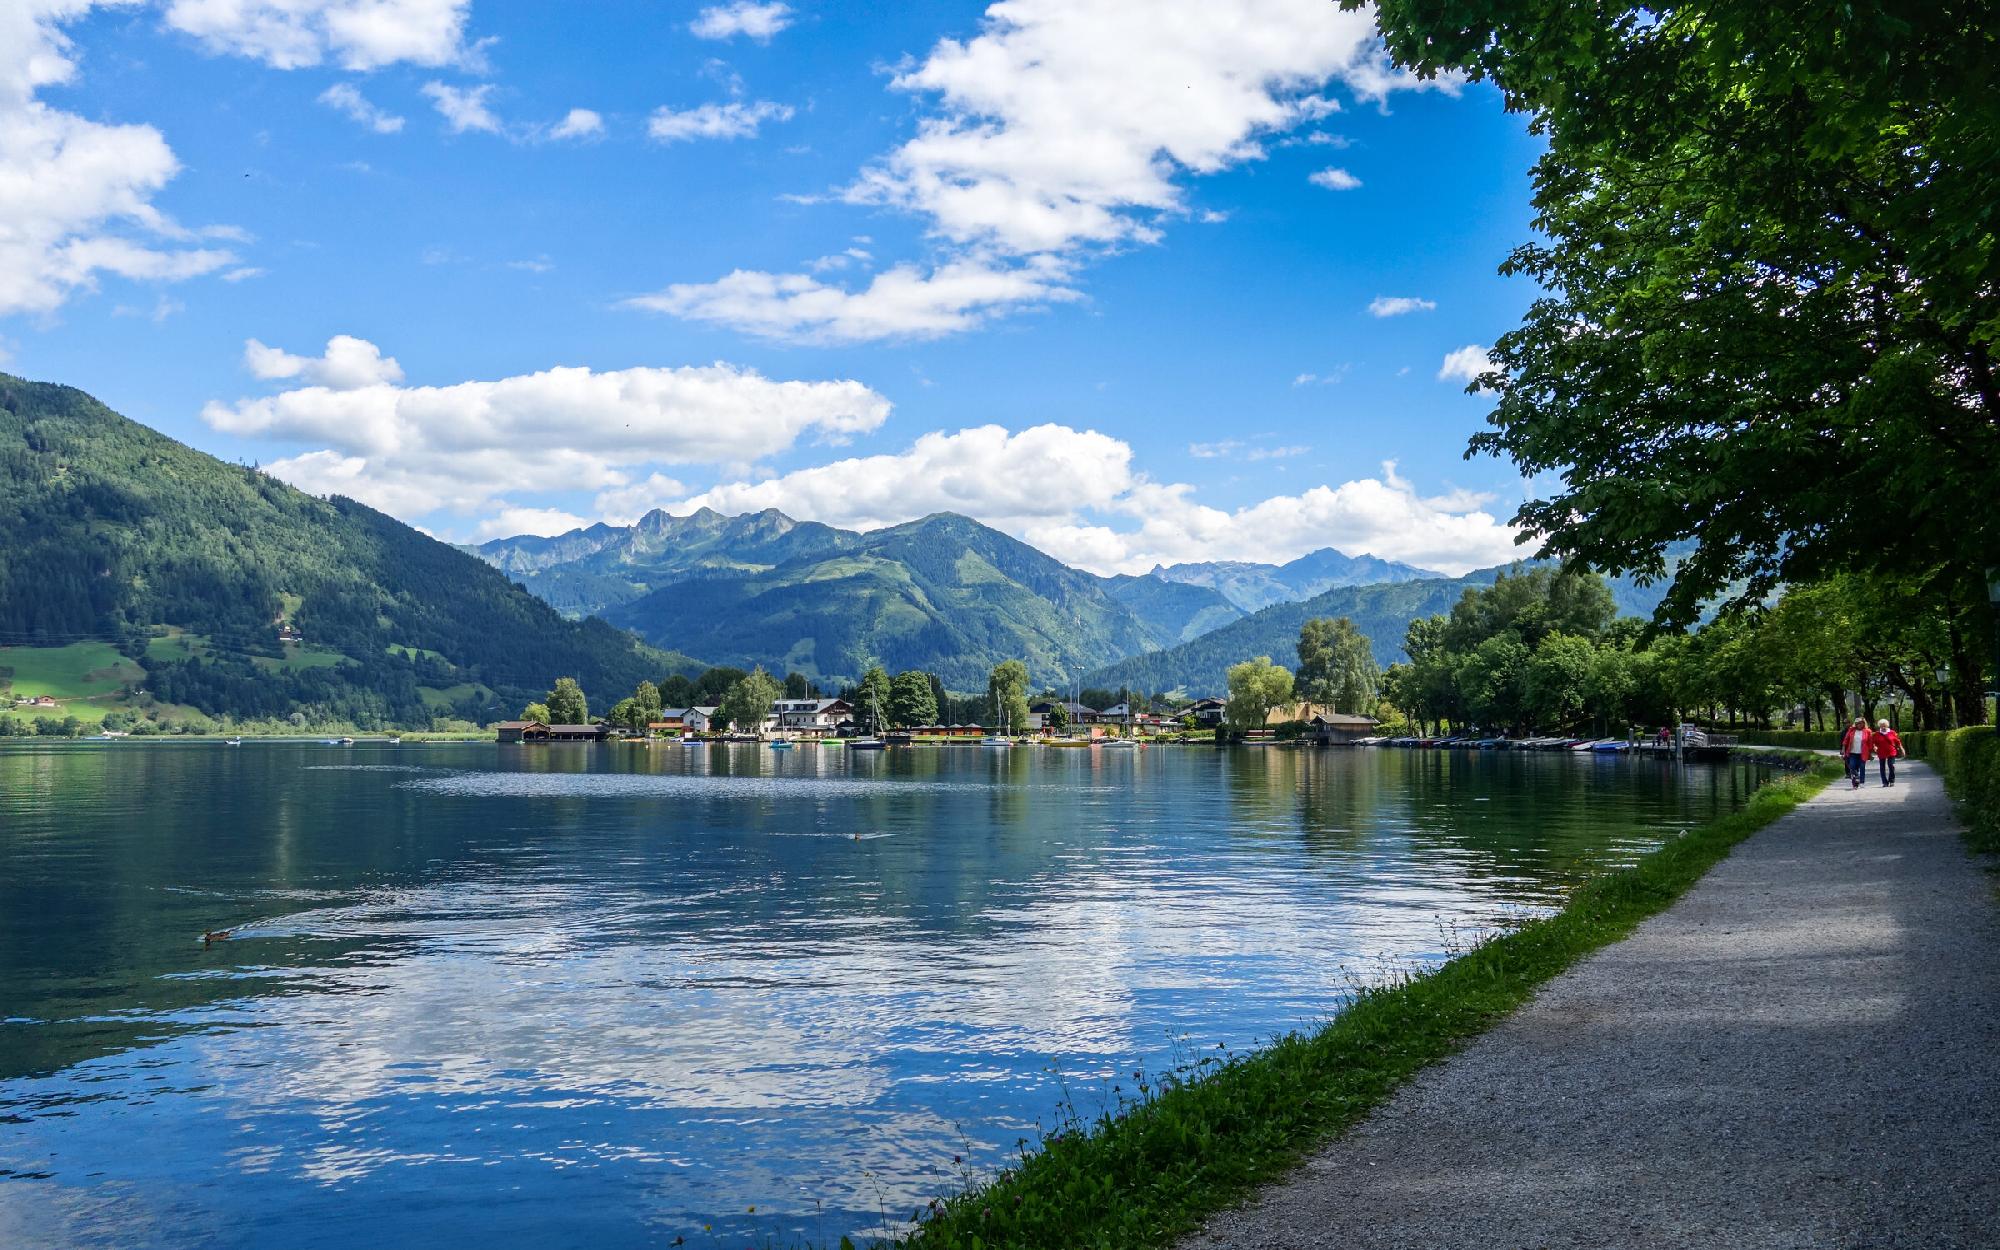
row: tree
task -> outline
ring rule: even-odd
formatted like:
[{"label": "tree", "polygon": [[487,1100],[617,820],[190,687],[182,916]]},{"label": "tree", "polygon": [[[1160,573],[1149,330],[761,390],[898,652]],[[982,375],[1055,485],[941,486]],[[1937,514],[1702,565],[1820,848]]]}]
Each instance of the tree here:
[{"label": "tree", "polygon": [[1009,660],[996,665],[989,674],[988,689],[988,703],[996,716],[999,728],[1016,733],[1025,732],[1029,721],[1027,694],[1029,675],[1025,664],[1018,660]]},{"label": "tree", "polygon": [[551,723],[550,712],[546,703],[540,702],[533,702],[524,706],[520,714],[520,720],[545,724]]},{"label": "tree", "polygon": [[634,698],[628,697],[615,703],[606,715],[606,723],[631,731],[643,730],[645,720],[639,713],[637,703]]},{"label": "tree", "polygon": [[1291,703],[1293,696],[1293,675],[1288,670],[1274,665],[1269,656],[1260,656],[1228,667],[1227,674],[1228,697],[1225,706],[1225,719],[1230,727],[1241,730],[1263,728],[1272,709]]},{"label": "tree", "polygon": [[693,704],[694,684],[686,675],[676,673],[665,678],[658,686],[663,707],[686,707]]},{"label": "tree", "polygon": [[1524,680],[1526,711],[1531,723],[1549,729],[1566,729],[1581,720],[1588,698],[1590,677],[1597,649],[1588,639],[1559,633],[1547,636],[1528,659]]},{"label": "tree", "polygon": [[1065,731],[1069,724],[1069,715],[1066,704],[1059,699],[1049,704],[1049,710],[1044,717],[1044,725],[1049,728],[1058,732]]},{"label": "tree", "polygon": [[727,666],[717,666],[706,670],[695,679],[690,694],[690,703],[695,706],[705,706],[718,705],[728,689],[749,674],[743,669]]},{"label": "tree", "polygon": [[1302,624],[1298,648],[1300,663],[1295,680],[1300,694],[1309,701],[1352,713],[1364,713],[1372,706],[1381,675],[1374,658],[1372,645],[1348,617],[1311,619]]},{"label": "tree", "polygon": [[588,724],[587,701],[575,678],[560,676],[544,701],[552,723],[565,724]]},{"label": "tree", "polygon": [[806,675],[793,671],[787,673],[784,682],[784,690],[783,697],[790,700],[803,700],[810,696],[811,684]]},{"label": "tree", "polygon": [[[1548,142],[1534,173],[1537,239],[1517,249],[1504,271],[1532,276],[1542,291],[1520,327],[1500,337],[1481,385],[1497,400],[1471,452],[1507,455],[1529,479],[1558,485],[1515,518],[1553,554],[1609,571],[1667,575],[1669,545],[1696,538],[1700,546],[1676,565],[1660,618],[1685,625],[1713,598],[1757,605],[1782,584],[1808,584],[1854,569],[1906,577],[1932,608],[1981,612],[1982,575],[2000,564],[2000,525],[1991,502],[2000,479],[2000,193],[2000,90],[1995,89],[1990,2],[1862,0],[1831,10],[1811,0],[1525,6],[1501,0],[1383,0],[1378,11],[1393,56],[1422,76],[1459,69],[1494,81]],[[1952,658],[1957,689],[1977,694],[1981,650],[1976,632]],[[1959,694],[1961,716],[1985,713]]]},{"label": "tree", "polygon": [[891,683],[888,711],[891,723],[902,728],[936,724],[939,711],[929,674],[913,670],[897,674]]},{"label": "tree", "polygon": [[759,666],[732,684],[724,694],[718,708],[715,718],[742,731],[755,732],[761,730],[775,700],[781,696],[782,688]]},{"label": "tree", "polygon": [[870,667],[864,675],[852,701],[858,720],[872,732],[879,732],[888,720],[893,693],[893,684],[886,670],[878,665]]}]

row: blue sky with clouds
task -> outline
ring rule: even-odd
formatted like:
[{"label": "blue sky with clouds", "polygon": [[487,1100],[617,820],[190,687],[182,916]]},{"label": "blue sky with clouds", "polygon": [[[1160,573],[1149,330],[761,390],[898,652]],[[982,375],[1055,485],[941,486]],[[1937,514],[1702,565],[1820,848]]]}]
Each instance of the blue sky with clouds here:
[{"label": "blue sky with clouds", "polygon": [[10,372],[84,387],[125,413],[220,456],[256,461],[310,491],[347,493],[456,540],[713,504],[871,527],[950,507],[1002,527],[1067,560],[1105,572],[1194,559],[1286,559],[1327,544],[1455,571],[1507,558],[1520,484],[1505,464],[1460,459],[1487,405],[1462,390],[1492,338],[1515,322],[1533,291],[1493,270],[1528,230],[1527,171],[1538,145],[1488,88],[1414,84],[1385,65],[1368,19],[1321,0],[1044,0],[868,5],[450,0],[14,0],[0,17],[0,348]]}]

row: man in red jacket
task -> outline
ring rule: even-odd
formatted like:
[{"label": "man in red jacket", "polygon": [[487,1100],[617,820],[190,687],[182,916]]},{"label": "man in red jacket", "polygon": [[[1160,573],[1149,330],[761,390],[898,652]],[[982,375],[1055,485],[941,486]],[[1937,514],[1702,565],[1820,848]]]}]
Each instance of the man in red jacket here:
[{"label": "man in red jacket", "polygon": [[1840,747],[1845,763],[1851,789],[1859,788],[1865,778],[1865,766],[1872,736],[1865,718],[1857,716],[1843,734]]},{"label": "man in red jacket", "polygon": [[1876,730],[1870,735],[1870,753],[1878,761],[1882,786],[1892,786],[1895,781],[1895,759],[1903,753],[1899,736],[1886,718],[1878,722]]}]

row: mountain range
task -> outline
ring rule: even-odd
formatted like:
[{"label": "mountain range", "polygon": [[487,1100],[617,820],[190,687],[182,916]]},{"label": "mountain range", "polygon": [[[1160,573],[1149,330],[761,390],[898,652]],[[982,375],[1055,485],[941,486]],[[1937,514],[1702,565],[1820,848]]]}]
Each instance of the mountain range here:
[{"label": "mountain range", "polygon": [[1351,556],[1331,548],[1321,548],[1282,565],[1241,562],[1205,562],[1156,567],[1149,576],[1162,581],[1213,588],[1246,614],[1274,605],[1306,599],[1340,587],[1444,578],[1448,575],[1369,555]]},{"label": "mountain range", "polygon": [[[143,684],[156,702],[243,717],[313,716],[364,725],[428,725],[437,714],[489,720],[546,691],[557,675],[575,675],[596,701],[628,693],[640,681],[699,668],[601,620],[568,620],[487,564],[351,499],[317,499],[248,466],[227,464],[119,415],[81,391],[0,374],[0,667],[48,666],[51,651],[95,672],[143,672]],[[103,704],[77,708],[102,716]]]},{"label": "mountain range", "polygon": [[952,689],[980,689],[993,663],[1022,658],[1038,682],[1058,684],[1082,670],[1185,644],[1263,609],[1359,584],[1398,583],[1444,576],[1402,564],[1323,548],[1282,566],[1241,562],[1164,566],[1145,574],[1102,577],[1078,570],[979,522],[949,512],[864,534],[792,519],[776,509],[729,517],[705,508],[680,518],[655,509],[630,526],[595,525],[552,537],[520,536],[469,548],[568,615],[596,614],[659,644],[718,663],[796,671],[828,684],[855,678],[870,665],[933,670]]}]

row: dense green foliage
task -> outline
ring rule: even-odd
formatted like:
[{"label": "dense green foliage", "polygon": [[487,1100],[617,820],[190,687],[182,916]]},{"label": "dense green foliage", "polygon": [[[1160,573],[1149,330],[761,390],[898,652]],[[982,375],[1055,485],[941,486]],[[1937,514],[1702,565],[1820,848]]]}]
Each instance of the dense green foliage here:
[{"label": "dense green foliage", "polygon": [[1737,844],[1811,796],[1840,770],[1830,761],[1759,788],[1744,809],[1676,838],[1627,869],[1589,882],[1575,892],[1561,912],[1474,947],[1432,971],[1360,991],[1344,1011],[1316,1033],[1290,1035],[1249,1056],[1212,1055],[1171,1074],[1136,1077],[1136,1089],[1122,1105],[1089,1122],[1071,1113],[1015,1170],[938,1204],[902,1245],[943,1250],[1072,1247],[1082,1250],[1131,1250],[1172,1245],[1202,1219],[1290,1169],[1313,1147],[1359,1120],[1422,1068],[1451,1054],[1525,1002],[1540,985],[1669,906]]},{"label": "dense green foliage", "polygon": [[590,723],[586,696],[574,678],[565,676],[558,679],[543,701],[553,723],[568,724],[579,724]]},{"label": "dense green foliage", "polygon": [[773,703],[783,693],[778,684],[760,667],[733,683],[723,695],[716,714],[717,721],[741,732],[752,733],[760,731],[771,712]]},{"label": "dense green foliage", "polygon": [[994,662],[1021,657],[1033,673],[1048,677],[1144,650],[1152,641],[1133,613],[1107,594],[1102,579],[1065,566],[1028,546],[960,516],[942,514],[856,537],[853,548],[828,557],[795,560],[766,571],[683,581],[606,612],[607,618],[652,639],[720,662],[797,670],[828,686],[852,679],[871,664],[935,672],[953,689],[977,689]]},{"label": "dense green foliage", "polygon": [[1007,660],[995,666],[988,675],[987,690],[987,703],[993,717],[993,724],[1016,733],[1024,732],[1029,724],[1030,711],[1027,695],[1029,688],[1029,674],[1026,666],[1017,660]]},{"label": "dense green foliage", "polygon": [[1493,351],[1496,410],[1472,451],[1506,454],[1529,480],[1561,483],[1518,516],[1555,553],[1603,570],[1657,570],[1675,538],[1700,538],[1701,548],[1677,569],[1665,614],[1684,623],[1719,593],[1758,602],[1776,589],[1862,569],[1901,578],[1926,606],[1956,612],[1979,607],[1984,570],[2000,565],[2000,383],[1993,358],[2000,333],[2000,23],[1990,0],[1826,4],[1796,0],[1524,5],[1496,0],[1383,0],[1378,11],[1394,57],[1421,74],[1460,69],[1494,81],[1549,142],[1535,172],[1536,240],[1521,246],[1505,268],[1532,277],[1544,293]]},{"label": "dense green foliage", "polygon": [[1225,719],[1230,728],[1238,730],[1258,729],[1266,726],[1270,711],[1294,701],[1294,677],[1290,671],[1274,664],[1269,656],[1259,656],[1230,666],[1226,673],[1227,698],[1225,708]]},{"label": "dense green foliage", "polygon": [[1301,626],[1297,647],[1299,662],[1296,678],[1300,698],[1347,714],[1372,712],[1381,675],[1369,641],[1348,618],[1312,618]]},{"label": "dense green foliage", "polygon": [[893,676],[888,711],[892,725],[899,728],[936,724],[940,711],[931,675],[920,671],[906,671]]},{"label": "dense green foliage", "polygon": [[[227,465],[115,414],[79,391],[0,375],[0,617],[0,643],[53,646],[94,639],[113,643],[144,666],[153,699],[235,717],[335,719],[362,726],[429,725],[441,711],[424,691],[473,691],[465,705],[444,710],[469,719],[496,719],[565,671],[593,689],[624,689],[685,664],[600,621],[569,623],[481,562],[349,499],[315,499],[251,468]],[[149,637],[165,625],[185,630],[193,645],[177,656],[149,652]],[[326,663],[301,663],[300,648],[280,641],[279,625],[291,625]]]},{"label": "dense green foliage", "polygon": [[1976,851],[2000,852],[2000,735],[1991,726],[1974,726],[1950,731],[1916,732],[1903,737],[1910,755],[1928,762],[1939,770],[1951,795],[1960,802],[1968,841]]}]

